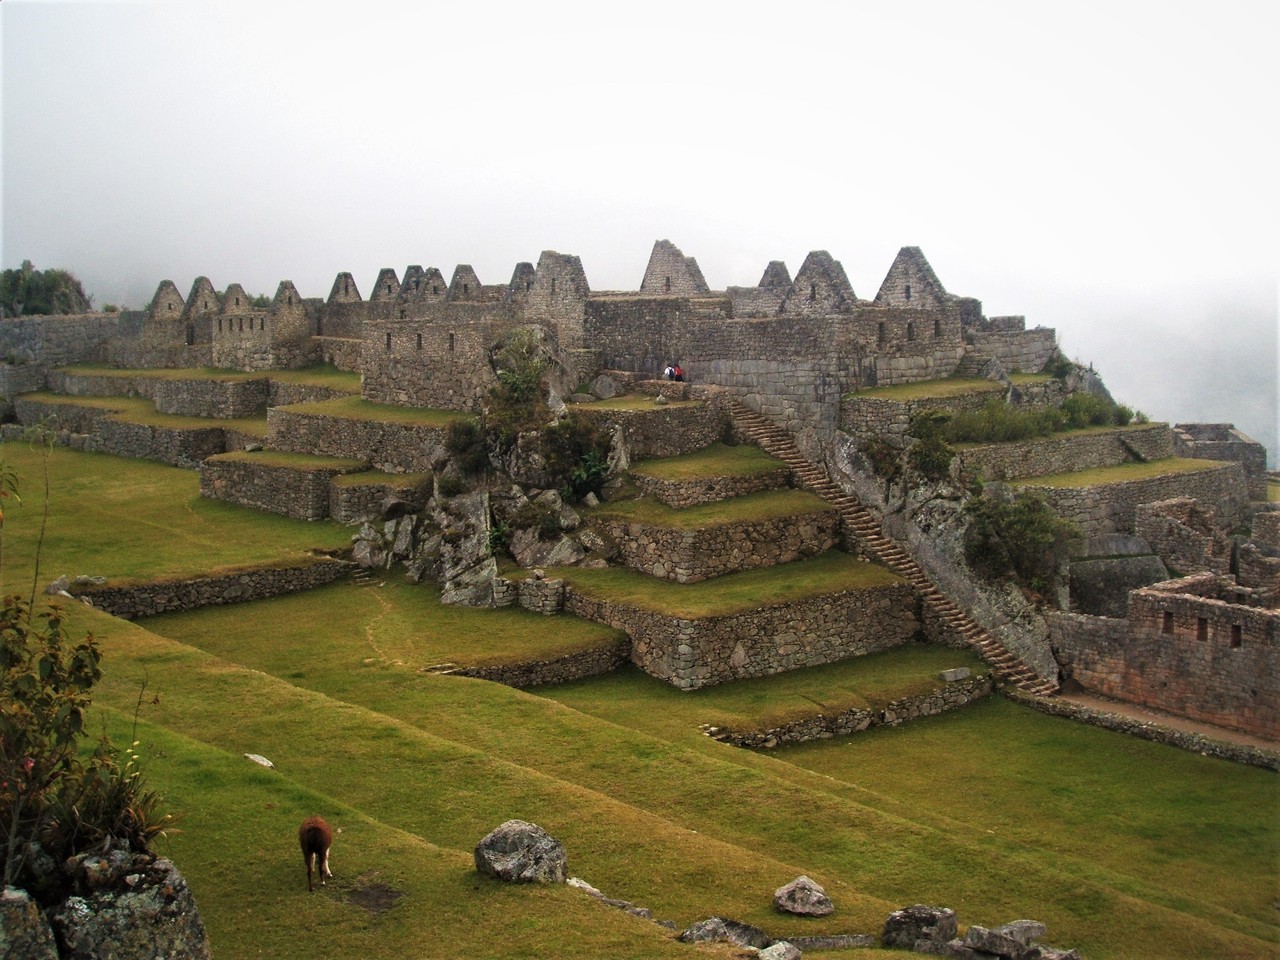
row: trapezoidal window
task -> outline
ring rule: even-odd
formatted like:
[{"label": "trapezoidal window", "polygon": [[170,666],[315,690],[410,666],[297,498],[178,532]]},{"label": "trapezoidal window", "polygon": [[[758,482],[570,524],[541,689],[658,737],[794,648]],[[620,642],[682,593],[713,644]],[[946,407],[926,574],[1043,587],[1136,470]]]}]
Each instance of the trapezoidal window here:
[{"label": "trapezoidal window", "polygon": [[553,296],[556,291],[556,278],[552,277],[550,280],[550,292]]},{"label": "trapezoidal window", "polygon": [[527,292],[531,291],[532,287],[532,281],[530,281],[532,280],[526,281],[526,292]]},{"label": "trapezoidal window", "polygon": [[390,332],[385,335],[385,347],[387,350],[391,350],[392,340],[392,336]]},{"label": "trapezoidal window", "polygon": [[1239,624],[1232,624],[1230,635],[1230,648],[1240,648],[1242,645],[1242,626]]},{"label": "trapezoidal window", "polygon": [[907,334],[906,338],[908,341],[912,341],[916,340],[914,322],[909,321],[907,325]]},{"label": "trapezoidal window", "polygon": [[223,319],[220,317],[218,320],[218,332],[221,333],[223,332]]},{"label": "trapezoidal window", "polygon": [[420,289],[420,279],[414,279],[414,290],[417,291]]},{"label": "trapezoidal window", "polygon": [[877,339],[878,345],[883,346],[886,342],[886,326],[884,322],[879,322],[877,326]]},{"label": "trapezoidal window", "polygon": [[401,308],[399,311],[399,315],[401,319],[405,319],[407,314],[406,308]]},{"label": "trapezoidal window", "polygon": [[1166,635],[1173,634],[1174,630],[1174,617],[1173,613],[1166,611],[1162,617],[1162,625],[1161,632]]},{"label": "trapezoidal window", "polygon": [[316,336],[323,336],[323,318],[318,316],[317,321]]},{"label": "trapezoidal window", "polygon": [[909,283],[905,285],[904,291],[904,295],[906,300],[911,300],[911,287]]},{"label": "trapezoidal window", "polygon": [[935,339],[941,337],[941,323],[940,318],[935,318],[933,324],[934,328],[933,335]]},{"label": "trapezoidal window", "polygon": [[243,316],[238,320],[239,332],[244,332],[244,327]]},{"label": "trapezoidal window", "polygon": [[186,328],[186,345],[194,345],[195,340],[194,326],[189,324]]},{"label": "trapezoidal window", "polygon": [[259,330],[264,332],[265,328],[265,317],[261,317],[259,323]]},{"label": "trapezoidal window", "polygon": [[344,281],[343,286],[343,291],[344,295],[349,294],[349,282]]},{"label": "trapezoidal window", "polygon": [[287,297],[287,305],[292,306],[293,302],[292,297],[293,296],[289,295]]},{"label": "trapezoidal window", "polygon": [[420,333],[416,335],[416,349],[420,351],[422,348],[422,336]]},{"label": "trapezoidal window", "polygon": [[1197,621],[1197,631],[1196,636],[1198,641],[1207,641],[1208,637],[1208,620],[1201,616]]},{"label": "trapezoidal window", "polygon": [[432,285],[432,295],[439,295],[439,289],[438,285]]},{"label": "trapezoidal window", "polygon": [[392,284],[388,283],[385,288],[385,292],[390,295],[391,289],[391,285]]},{"label": "trapezoidal window", "polygon": [[463,284],[463,293],[465,294],[469,294],[469,284]]},{"label": "trapezoidal window", "polygon": [[816,284],[811,284],[808,298],[810,302],[816,302],[817,296],[817,291]]},{"label": "trapezoidal window", "polygon": [[664,278],[664,293],[670,293],[671,289],[671,280],[669,276]]},{"label": "trapezoidal window", "polygon": [[455,336],[453,333],[449,333],[448,338],[448,351],[452,353],[455,348]]}]

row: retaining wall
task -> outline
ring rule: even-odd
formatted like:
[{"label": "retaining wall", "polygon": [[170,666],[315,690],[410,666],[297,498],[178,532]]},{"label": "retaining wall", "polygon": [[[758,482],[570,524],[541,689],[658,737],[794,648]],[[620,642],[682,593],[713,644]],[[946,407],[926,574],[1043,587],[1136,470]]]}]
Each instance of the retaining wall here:
[{"label": "retaining wall", "polygon": [[647,672],[685,690],[719,683],[828,663],[895,647],[913,638],[919,628],[914,595],[907,583],[854,592],[847,591],[728,616],[691,619],[669,616],[619,603],[589,598],[576,591],[571,582],[566,592],[565,611],[624,630],[632,638],[631,660]]},{"label": "retaining wall", "polygon": [[962,447],[956,450],[962,477],[998,480],[1031,478],[1066,472],[1118,465],[1138,459],[1145,461],[1164,459],[1173,456],[1172,433],[1167,424],[1150,424],[1141,427],[1121,428],[1103,433],[1076,434],[1072,433],[1057,434],[1025,441]]},{"label": "retaining wall", "polygon": [[73,588],[73,595],[90,600],[95,607],[115,616],[130,620],[169,612],[197,609],[206,606],[246,602],[323,586],[340,578],[355,568],[353,562],[325,557],[302,562],[289,566],[260,568],[215,576],[175,580],[162,580],[127,586],[107,584]]},{"label": "retaining wall", "polygon": [[696,451],[724,438],[729,422],[718,401],[712,400],[687,404],[675,403],[637,410],[604,408],[596,404],[580,404],[572,406],[574,411],[586,417],[606,436],[620,427],[631,458],[668,457]]},{"label": "retaining wall", "polygon": [[268,409],[269,446],[275,450],[357,459],[365,458],[377,469],[392,473],[430,471],[433,462],[444,456],[445,428],[352,419],[289,411],[286,407]]},{"label": "retaining wall", "polygon": [[319,520],[330,516],[330,482],[333,477],[366,469],[365,462],[354,461],[344,464],[301,466],[286,466],[261,461],[252,454],[225,453],[206,458],[201,467],[200,492],[202,496],[303,520]]},{"label": "retaining wall", "polygon": [[992,381],[989,388],[953,397],[938,397],[904,401],[883,398],[852,395],[842,398],[840,406],[840,429],[858,441],[859,445],[875,437],[881,437],[902,447],[907,441],[907,432],[913,417],[927,411],[943,411],[952,413],[981,410],[990,399],[1003,397],[1005,389],[999,382]]},{"label": "retaining wall", "polygon": [[597,648],[546,660],[537,660],[516,664],[458,668],[452,674],[487,680],[522,689],[541,685],[565,683],[599,676],[611,673],[627,661],[631,643],[624,637],[612,646]]},{"label": "retaining wall", "polygon": [[1056,351],[1056,331],[1050,328],[1037,327],[1031,330],[998,332],[983,332],[971,329],[967,335],[976,352],[988,355],[998,360],[1007,373],[1021,372],[1030,373],[1042,371]]},{"label": "retaining wall", "polygon": [[674,480],[657,478],[633,470],[631,476],[642,495],[652,497],[673,508],[680,508],[715,502],[759,492],[787,487],[790,483],[791,473],[790,468],[781,467],[747,476],[729,476]]}]

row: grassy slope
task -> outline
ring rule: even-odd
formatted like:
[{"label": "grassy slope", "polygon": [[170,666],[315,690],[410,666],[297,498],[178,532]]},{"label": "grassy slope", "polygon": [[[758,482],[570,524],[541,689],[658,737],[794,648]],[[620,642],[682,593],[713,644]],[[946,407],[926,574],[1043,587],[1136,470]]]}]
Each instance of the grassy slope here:
[{"label": "grassy slope", "polygon": [[[131,717],[142,682],[161,699],[141,708],[166,755],[153,761],[154,779],[189,812],[171,850],[197,891],[220,957],[311,955],[318,924],[334,956],[395,957],[418,954],[443,933],[458,956],[677,956],[653,928],[557,890],[509,890],[478,881],[468,861],[471,847],[490,827],[513,815],[538,820],[567,842],[573,873],[682,923],[718,911],[783,932],[814,932],[816,923],[777,917],[768,906],[771,889],[804,871],[828,886],[840,909],[821,929],[877,931],[887,909],[915,901],[943,902],[960,910],[963,922],[993,923],[1029,914],[1050,923],[1049,941],[1080,946],[1088,957],[1149,957],[1154,943],[1170,956],[1254,957],[1275,950],[1276,777],[1034,714],[1003,701],[898,729],[766,756],[735,750],[702,737],[696,724],[774,707],[768,685],[683,695],[633,671],[533,695],[475,681],[423,674],[393,647],[414,624],[385,616],[367,633],[350,636],[325,603],[314,622],[294,624],[270,606],[235,607],[240,630],[205,631],[211,648],[242,666],[83,609],[74,616],[104,632],[108,669],[98,702]],[[302,814],[316,809],[337,818],[344,831],[334,855],[341,883],[310,899],[303,893],[292,833]],[[405,893],[397,908],[374,918],[334,896],[377,879]],[[108,481],[114,458],[72,458],[88,476],[76,510]],[[810,689],[791,676],[778,698],[831,698],[824,670]],[[156,481],[151,497],[116,515],[127,532],[143,506],[172,496]],[[280,767],[270,774],[238,758],[241,752],[264,753]],[[47,568],[61,566],[74,540],[53,540]],[[842,681],[856,693],[866,688],[851,671]],[[319,526],[285,522],[313,538]],[[381,615],[367,611],[358,632]]]},{"label": "grassy slope", "polygon": [[1186,458],[1171,457],[1141,463],[1135,462],[1106,467],[1043,476],[1017,482],[1018,486],[1064,488],[1079,488],[1141,480],[1170,474],[1194,472],[1222,468],[1225,464],[1220,461]]},{"label": "grassy slope", "polygon": [[729,446],[722,443],[716,443],[702,450],[667,458],[652,459],[633,466],[630,472],[668,480],[683,480],[718,477],[743,477],[778,469],[784,466],[782,462],[770,456],[758,447],[747,444]]},{"label": "grassy slope", "polygon": [[675,508],[669,507],[656,500],[641,498],[607,503],[590,511],[589,515],[686,531],[699,530],[739,523],[761,522],[806,513],[832,512],[838,509],[813,493],[789,488],[760,492],[732,498],[726,501]]},{"label": "grassy slope", "polygon": [[175,430],[226,429],[237,430],[248,433],[262,433],[265,429],[265,416],[224,419],[207,418],[160,413],[156,409],[153,401],[140,397],[106,397],[74,396],[44,392],[36,392],[23,395],[23,399],[45,404],[57,404],[90,408],[110,412],[112,418],[119,421]]}]

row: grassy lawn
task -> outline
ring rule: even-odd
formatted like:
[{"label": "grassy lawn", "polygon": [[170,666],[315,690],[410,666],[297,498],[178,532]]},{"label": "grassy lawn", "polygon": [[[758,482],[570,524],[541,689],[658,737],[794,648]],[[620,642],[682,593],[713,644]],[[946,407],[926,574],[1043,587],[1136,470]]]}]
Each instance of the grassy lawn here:
[{"label": "grassy lawn", "polygon": [[657,404],[654,396],[642,394],[625,394],[608,399],[582,404],[573,404],[574,409],[586,412],[603,410],[612,411],[648,411],[682,407],[701,406],[702,400],[670,400],[663,404]]},{"label": "grassy lawn", "polygon": [[366,461],[356,459],[268,450],[258,451],[235,451],[211,456],[208,460],[252,463],[266,466],[297,469],[335,469],[347,474],[365,470],[368,465]]},{"label": "grassy lawn", "polygon": [[588,511],[591,516],[683,530],[696,530],[741,523],[776,519],[803,513],[830,512],[838,509],[812,493],[793,489],[780,489],[760,492],[716,502],[680,508],[672,508],[656,500],[645,498],[612,502]]},{"label": "grassy lawn", "polygon": [[288,405],[277,408],[289,412],[364,421],[443,428],[456,421],[467,419],[472,415],[459,411],[448,411],[423,408],[403,407],[369,402],[358,396],[351,396],[306,403]]},{"label": "grassy lawn", "polygon": [[1266,486],[1267,496],[1268,502],[1280,502],[1280,481],[1269,479]]},{"label": "grassy lawn", "polygon": [[[701,735],[698,724],[737,725],[898,695],[946,666],[974,664],[963,652],[915,645],[841,664],[685,694],[631,669],[598,680],[529,692],[423,671],[440,657],[522,651],[563,642],[571,620],[444,608],[431,591],[389,577],[385,589],[344,583],[303,595],[129,624],[73,603],[66,613],[71,634],[91,629],[102,638],[104,677],[94,701],[120,743],[140,739],[152,784],[183,817],[180,831],[159,845],[192,884],[219,960],[408,957],[566,958],[735,957],[739,951],[678,945],[656,926],[602,906],[567,888],[510,887],[480,879],[471,861],[475,842],[512,816],[538,822],[567,845],[571,873],[682,926],[714,914],[763,926],[776,936],[879,931],[889,911],[915,902],[956,908],[962,923],[996,924],[1028,915],[1049,925],[1046,943],[1078,947],[1088,960],[1259,958],[1277,953],[1280,776],[1045,716],[996,697],[941,717],[769,753],[738,750]],[[122,565],[145,566],[166,548],[187,562],[230,540],[240,562],[250,550],[350,531],[228,508],[214,522],[192,511],[195,475],[159,465],[56,450],[48,567],[70,556],[74,574],[90,540],[110,538]],[[20,472],[22,506],[6,505],[5,570],[26,568],[39,515],[39,459],[12,443],[0,451]],[[309,896],[296,845],[297,822],[318,811],[335,823],[334,882]],[[772,890],[803,872],[826,886],[838,912],[822,920],[784,917],[771,909]],[[890,574],[837,553],[801,563],[791,590]],[[880,951],[811,952],[805,956],[870,960]],[[148,536],[149,523],[167,526],[179,547]],[[744,597],[766,592],[766,581],[740,577]],[[246,751],[268,756],[277,767],[268,771],[241,758]],[[359,906],[381,889],[389,910]],[[187,524],[206,533],[198,548],[188,541]]]},{"label": "grassy lawn", "polygon": [[[48,457],[51,488],[48,525],[41,562],[41,584],[62,575],[101,575],[115,580],[201,574],[224,568],[305,557],[313,549],[333,550],[349,545],[351,531],[331,522],[308,523],[200,497],[198,473],[151,462],[54,448]],[[19,442],[0,445],[0,459],[17,472],[21,503],[10,502],[5,508],[3,574],[6,588],[29,582],[44,502],[41,452]]]},{"label": "grassy lawn", "polygon": [[[1113,425],[1091,426],[1070,429],[1008,442],[1013,443],[1026,443],[1047,442],[1101,434],[1118,434],[1151,428],[1152,423],[1137,424],[1132,423],[1124,426]],[[988,447],[997,447],[1005,445],[999,442],[983,441],[951,442],[953,448],[960,451]]]},{"label": "grassy lawn", "polygon": [[782,604],[847,590],[866,590],[901,583],[901,578],[884,568],[832,549],[817,557],[773,567],[745,571],[688,584],[677,584],[621,568],[596,569],[550,568],[548,575],[568,578],[574,589],[585,595],[685,618],[727,616],[763,607]]},{"label": "grassy lawn", "polygon": [[1220,461],[1173,457],[1144,463],[1126,463],[1115,466],[1043,476],[1013,484],[1013,485],[1061,488],[1081,488],[1148,479],[1159,476],[1196,472],[1224,467],[1224,463]]},{"label": "grassy lawn", "polygon": [[1002,393],[1005,389],[1002,383],[982,378],[952,378],[923,381],[884,387],[872,388],[845,395],[849,398],[866,398],[891,400],[901,402],[926,399],[942,399],[973,394],[992,393]]},{"label": "grassy lawn", "polygon": [[181,380],[206,380],[220,382],[233,382],[253,380],[271,380],[284,383],[323,387],[358,394],[361,388],[361,375],[357,372],[342,371],[330,365],[322,365],[298,370],[245,372],[216,368],[144,369],[123,369],[97,364],[81,364],[59,368],[69,373],[128,379]]},{"label": "grassy lawn", "polygon": [[647,460],[631,467],[632,473],[664,480],[691,480],[724,477],[749,477],[781,468],[785,465],[754,445],[742,444],[731,446],[718,442],[701,450],[673,457]]},{"label": "grassy lawn", "polygon": [[44,392],[38,392],[23,395],[23,399],[43,404],[58,404],[105,411],[114,419],[124,422],[177,430],[191,430],[216,428],[242,431],[246,433],[264,434],[266,424],[265,413],[260,417],[221,419],[166,414],[156,411],[153,401],[140,397],[96,397],[74,396]]},{"label": "grassy lawn", "polygon": [[369,485],[383,485],[402,490],[416,490],[430,484],[432,477],[430,473],[408,473],[396,474],[373,470],[367,470],[357,473],[350,473],[332,477],[331,484],[344,487],[353,487]]}]

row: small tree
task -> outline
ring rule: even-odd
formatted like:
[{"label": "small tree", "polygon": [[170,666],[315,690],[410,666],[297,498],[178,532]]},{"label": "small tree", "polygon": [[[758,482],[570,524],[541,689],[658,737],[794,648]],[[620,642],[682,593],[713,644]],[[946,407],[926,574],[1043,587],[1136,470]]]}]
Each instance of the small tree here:
[{"label": "small tree", "polygon": [[1028,587],[1039,592],[1047,591],[1052,585],[1057,568],[1058,557],[1069,541],[1079,536],[1079,528],[1073,523],[1057,516],[1038,494],[1023,489],[1011,501],[978,495],[971,498],[965,508],[969,521],[964,540],[966,560],[974,570],[992,579],[1011,574]]}]

